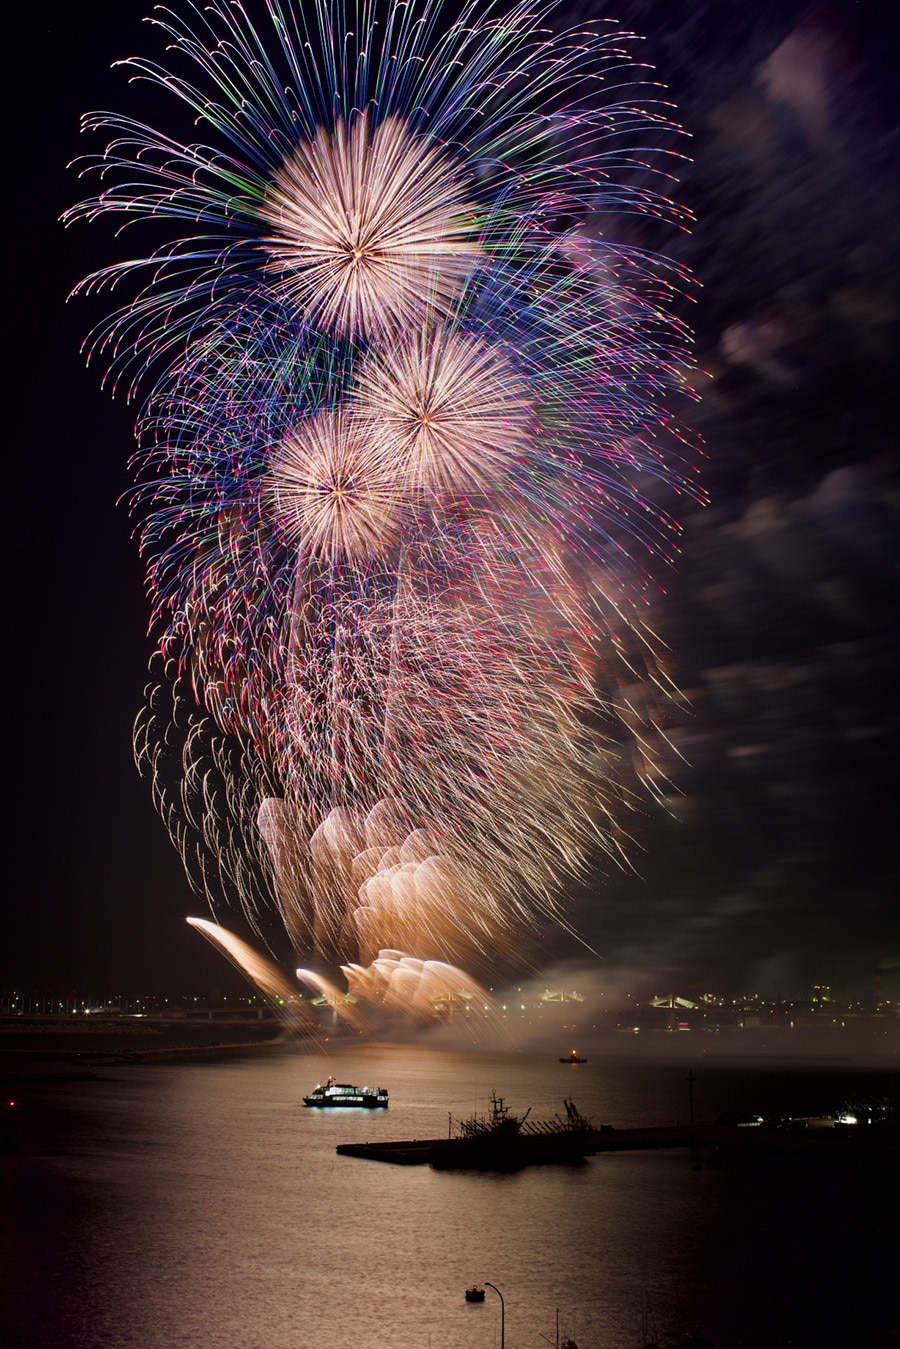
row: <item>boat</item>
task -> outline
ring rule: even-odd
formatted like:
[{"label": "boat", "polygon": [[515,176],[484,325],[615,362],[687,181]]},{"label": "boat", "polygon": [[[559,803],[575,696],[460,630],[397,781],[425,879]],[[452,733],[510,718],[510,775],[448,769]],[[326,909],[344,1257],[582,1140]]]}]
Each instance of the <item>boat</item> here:
[{"label": "boat", "polygon": [[335,1107],[380,1108],[387,1108],[389,1101],[388,1090],[382,1087],[374,1088],[367,1086],[358,1087],[354,1085],[337,1083],[334,1077],[329,1076],[325,1085],[318,1084],[308,1096],[303,1097],[303,1106],[331,1108]]},{"label": "boat", "polygon": [[428,1160],[435,1169],[512,1170],[535,1164],[578,1162],[597,1151],[592,1121],[581,1115],[572,1101],[564,1099],[565,1119],[558,1116],[549,1121],[529,1121],[530,1109],[520,1118],[511,1114],[503,1099],[492,1093],[490,1117],[473,1117],[458,1124],[456,1137],[445,1140],[437,1140],[432,1143]]},{"label": "boat", "polygon": [[564,1063],[571,1063],[576,1064],[587,1063],[587,1059],[578,1055],[577,1051],[574,1048],[568,1056],[560,1056],[559,1062]]},{"label": "boat", "polygon": [[485,1300],[485,1291],[483,1287],[471,1286],[465,1290],[465,1301],[472,1303],[483,1303]]}]

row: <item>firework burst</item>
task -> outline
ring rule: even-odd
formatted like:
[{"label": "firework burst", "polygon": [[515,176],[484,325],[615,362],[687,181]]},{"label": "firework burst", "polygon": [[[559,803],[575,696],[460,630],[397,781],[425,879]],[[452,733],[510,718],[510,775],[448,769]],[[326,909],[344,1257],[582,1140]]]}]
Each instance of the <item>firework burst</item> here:
[{"label": "firework burst", "polygon": [[413,488],[433,493],[487,492],[503,483],[516,456],[524,453],[529,441],[530,410],[525,385],[517,379],[506,355],[478,338],[441,327],[422,327],[387,348],[370,354],[359,374],[355,392],[357,414],[373,443],[399,464]]},{"label": "firework burst", "polygon": [[358,115],[348,129],[340,121],[330,134],[319,127],[312,142],[301,142],[277,172],[259,214],[274,232],[261,240],[289,303],[314,322],[318,321],[336,333],[353,337],[420,323],[431,307],[442,312],[452,304],[480,252],[473,238],[473,212],[465,197],[461,175],[450,159],[411,134],[402,120],[389,116],[371,132],[367,115]]},{"label": "firework burst", "polygon": [[383,551],[397,534],[399,461],[373,442],[363,426],[345,414],[323,412],[307,418],[276,448],[270,481],[272,507],[285,538],[301,557],[336,562],[340,557],[359,561]]},{"label": "firework burst", "polygon": [[689,341],[670,304],[685,275],[674,265],[614,239],[628,211],[679,222],[680,212],[648,184],[672,162],[673,127],[664,104],[637,100],[621,33],[610,25],[553,33],[551,8],[518,3],[503,15],[475,3],[442,26],[438,4],[390,5],[383,20],[321,0],[302,6],[267,0],[258,30],[240,5],[214,0],[204,10],[154,11],[176,67],[134,59],[125,66],[176,96],[203,129],[203,141],[182,143],[123,116],[92,114],[84,127],[113,133],[103,154],[81,164],[103,187],[65,217],[170,222],[171,243],[87,277],[82,290],[134,285],[134,295],[93,333],[88,345],[132,391],[149,371],[150,390],[139,418],[135,498],[161,654],[136,737],[137,756],[195,885],[215,905],[236,900],[259,931],[266,906],[275,906],[297,950],[315,950],[372,985],[385,951],[395,950],[401,984],[441,959],[490,961],[539,915],[563,921],[559,882],[597,848],[622,854],[621,806],[653,778],[654,700],[631,687],[664,688],[642,612],[646,559],[672,556],[677,527],[638,484],[690,489],[685,447],[669,409],[689,360]]},{"label": "firework burst", "polygon": [[[129,117],[103,112],[84,117],[84,130],[112,133],[103,153],[78,161],[79,173],[101,177],[101,190],[64,213],[65,222],[114,216],[123,224],[173,222],[172,243],[91,274],[78,289],[92,292],[136,284],[136,295],[95,330],[88,351],[108,358],[111,377],[179,363],[184,352],[210,348],[236,323],[257,315],[266,334],[281,322],[291,331],[321,321],[330,332],[369,334],[423,310],[444,311],[477,260],[479,274],[502,275],[511,306],[520,303],[535,279],[522,269],[523,260],[558,257],[568,238],[564,221],[630,211],[679,222],[683,215],[654,187],[646,138],[667,151],[656,156],[655,181],[671,176],[673,125],[660,99],[636,107],[634,81],[641,75],[624,50],[629,36],[610,24],[555,33],[549,24],[556,6],[517,3],[502,17],[476,0],[442,27],[440,2],[390,6],[384,25],[369,7],[357,12],[326,0],[292,7],[279,0],[265,0],[266,22],[258,30],[240,5],[215,0],[186,19],[160,6],[149,20],[167,39],[168,64],[133,57],[123,62],[129,73],[174,95],[203,131],[204,140],[182,143]],[[604,250],[612,264],[623,262],[614,244]],[[633,252],[629,266],[639,272],[644,257]]]}]

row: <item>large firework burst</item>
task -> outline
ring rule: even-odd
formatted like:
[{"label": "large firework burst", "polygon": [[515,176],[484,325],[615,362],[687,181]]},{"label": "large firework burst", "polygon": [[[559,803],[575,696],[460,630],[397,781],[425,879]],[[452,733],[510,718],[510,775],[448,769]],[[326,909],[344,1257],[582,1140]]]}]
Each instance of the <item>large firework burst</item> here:
[{"label": "large firework burst", "polygon": [[237,897],[254,923],[268,902],[278,910],[296,946],[353,964],[395,947],[419,962],[492,953],[540,912],[558,917],[559,882],[595,847],[621,851],[620,807],[640,778],[652,785],[653,711],[625,685],[661,686],[639,610],[643,557],[671,552],[675,526],[638,487],[652,478],[685,487],[669,405],[688,358],[685,333],[670,309],[680,270],[613,239],[627,211],[678,221],[678,211],[649,187],[648,136],[662,172],[674,131],[663,104],[637,104],[621,34],[612,26],[551,32],[552,7],[471,5],[442,28],[437,3],[344,13],[340,3],[262,0],[259,26],[232,0],[215,0],[185,20],[162,8],[152,18],[171,41],[167,67],[136,58],[124,64],[177,97],[195,116],[205,139],[183,144],[128,118],[95,113],[84,126],[113,133],[104,153],[83,163],[104,185],[66,217],[171,221],[172,243],[89,276],[83,290],[135,282],[136,294],[93,333],[88,350],[106,353],[112,378],[154,376],[140,419],[135,496],[161,648],[157,675],[138,725],[137,752],[195,885],[215,903]]},{"label": "large firework burst", "polygon": [[[107,353],[111,372],[146,370],[214,341],[236,321],[262,314],[264,342],[274,323],[323,325],[330,332],[370,334],[384,321],[405,322],[428,307],[444,313],[476,260],[508,287],[506,306],[518,307],[536,279],[522,266],[527,258],[544,258],[543,275],[569,243],[568,224],[585,216],[632,211],[678,221],[681,215],[651,184],[647,139],[670,148],[674,128],[664,102],[635,104],[635,78],[622,34],[613,23],[556,33],[547,24],[557,6],[519,2],[503,14],[476,0],[443,27],[440,2],[390,6],[383,24],[373,6],[355,11],[337,0],[291,5],[282,0],[261,0],[265,20],[257,29],[243,5],[215,0],[201,9],[186,3],[186,18],[159,6],[148,20],[168,38],[166,66],[138,57],[121,62],[131,74],[174,94],[201,127],[204,140],[182,143],[132,118],[100,111],[83,118],[84,130],[113,133],[103,153],[80,161],[80,172],[100,175],[103,190],[67,211],[65,221],[114,215],[129,223],[173,221],[172,243],[91,274],[80,289],[110,289],[133,277],[140,287],[136,296],[96,329],[89,350]],[[597,249],[602,265],[637,277],[646,259],[605,242]],[[669,165],[657,154],[656,179],[669,177]],[[634,291],[625,279],[623,301]]]},{"label": "large firework burst", "polygon": [[368,116],[363,112],[347,127],[339,121],[330,134],[319,127],[312,142],[300,142],[279,170],[259,214],[274,232],[262,241],[288,300],[298,311],[338,333],[354,336],[421,322],[430,307],[443,311],[453,302],[478,253],[473,216],[452,161],[409,132],[404,121],[389,116],[370,133]]},{"label": "large firework burst", "polygon": [[400,462],[375,441],[358,421],[339,410],[304,418],[276,450],[271,476],[272,507],[288,542],[303,558],[321,558],[333,563],[340,558],[360,560],[384,550],[398,530],[395,518],[399,497]]},{"label": "large firework burst", "polygon": [[388,459],[396,460],[411,486],[432,493],[488,492],[501,486],[517,454],[523,457],[528,444],[529,408],[526,388],[501,350],[477,337],[424,324],[385,349],[370,353],[362,366],[354,394],[358,415],[371,439]]}]

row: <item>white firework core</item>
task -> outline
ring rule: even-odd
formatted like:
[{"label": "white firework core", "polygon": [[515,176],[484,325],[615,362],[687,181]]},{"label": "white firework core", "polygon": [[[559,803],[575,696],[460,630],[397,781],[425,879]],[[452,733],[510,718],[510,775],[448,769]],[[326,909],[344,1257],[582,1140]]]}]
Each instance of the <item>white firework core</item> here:
[{"label": "white firework core", "polygon": [[299,144],[278,171],[259,214],[275,232],[261,241],[270,258],[268,269],[280,273],[286,294],[315,322],[343,336],[365,336],[415,322],[433,307],[444,311],[456,297],[479,256],[472,208],[466,199],[464,176],[447,155],[411,133],[400,118],[388,117],[370,133],[367,115],[360,115],[348,129],[339,121],[332,134],[319,127],[313,141]]},{"label": "white firework core", "polygon": [[485,491],[505,478],[513,460],[527,450],[532,416],[525,390],[504,354],[480,340],[440,325],[417,332],[369,357],[361,369],[356,388],[356,416],[369,429],[373,443],[381,444],[388,456],[399,462],[410,485],[420,490],[459,491]]},{"label": "white firework core", "polygon": [[300,554],[333,562],[341,558],[359,560],[381,553],[395,538],[398,509],[398,466],[380,447],[376,452],[360,426],[344,412],[321,412],[302,421],[277,449],[265,489],[283,533]]}]

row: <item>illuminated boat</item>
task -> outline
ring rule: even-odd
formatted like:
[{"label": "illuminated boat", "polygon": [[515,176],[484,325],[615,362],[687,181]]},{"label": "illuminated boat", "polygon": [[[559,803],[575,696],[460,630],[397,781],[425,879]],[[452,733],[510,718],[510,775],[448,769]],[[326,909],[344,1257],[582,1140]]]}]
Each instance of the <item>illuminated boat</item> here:
[{"label": "illuminated boat", "polygon": [[303,1104],[308,1107],[319,1107],[332,1108],[336,1107],[377,1108],[388,1108],[388,1091],[384,1088],[358,1087],[353,1085],[337,1083],[333,1077],[329,1077],[324,1086],[318,1083],[311,1093],[303,1098]]},{"label": "illuminated boat", "polygon": [[572,1063],[576,1064],[581,1063],[586,1063],[587,1059],[578,1055],[577,1051],[573,1049],[569,1055],[560,1057],[559,1061],[562,1063]]}]

